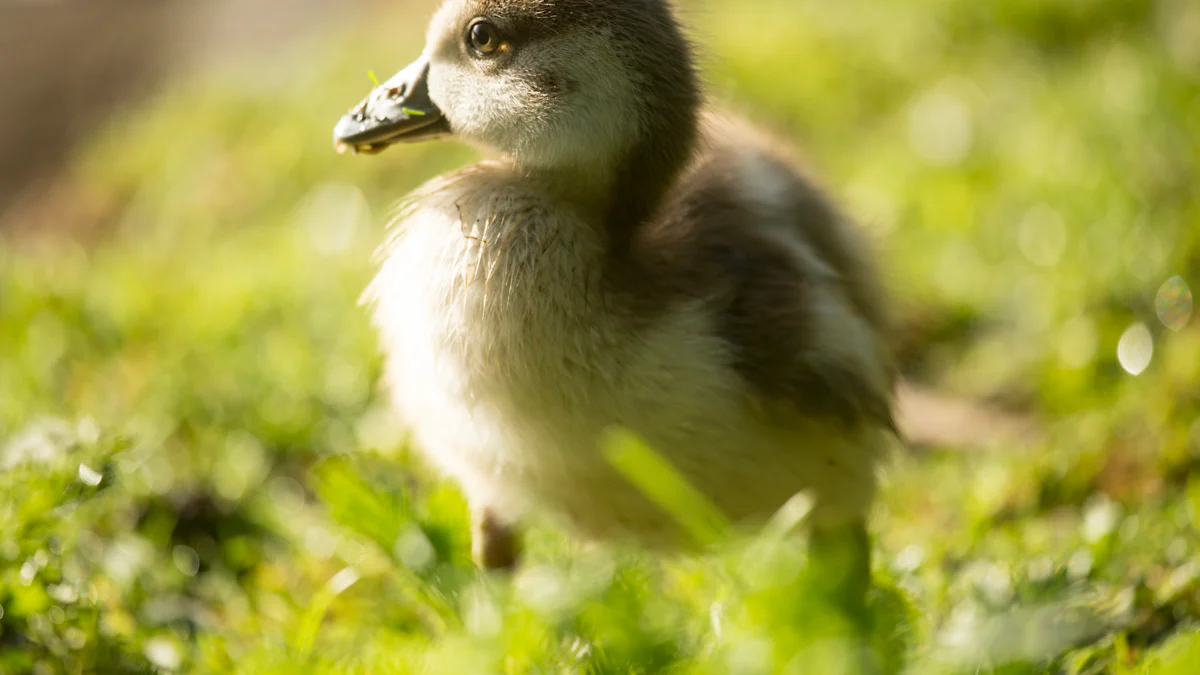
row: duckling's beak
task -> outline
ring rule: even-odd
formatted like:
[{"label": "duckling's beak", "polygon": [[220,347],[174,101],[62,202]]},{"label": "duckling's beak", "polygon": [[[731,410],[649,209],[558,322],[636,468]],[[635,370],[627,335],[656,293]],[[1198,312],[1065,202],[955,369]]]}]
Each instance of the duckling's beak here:
[{"label": "duckling's beak", "polygon": [[440,109],[430,100],[427,81],[429,70],[428,58],[422,57],[372,90],[365,99],[339,120],[334,130],[334,147],[339,153],[352,152],[377,153],[393,143],[424,140],[450,133],[449,126]]}]

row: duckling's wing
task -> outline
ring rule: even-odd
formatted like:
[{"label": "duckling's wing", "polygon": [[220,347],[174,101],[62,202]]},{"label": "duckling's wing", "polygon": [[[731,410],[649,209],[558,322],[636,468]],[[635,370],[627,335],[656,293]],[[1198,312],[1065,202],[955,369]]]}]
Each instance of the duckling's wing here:
[{"label": "duckling's wing", "polygon": [[892,412],[894,373],[888,341],[882,290],[875,273],[867,245],[818,188],[787,160],[761,148],[743,146],[722,152],[718,149],[692,171],[670,205],[660,233],[676,242],[674,250],[688,250],[687,262],[693,287],[706,288],[717,334],[726,342],[733,366],[753,395],[765,403],[778,404],[806,416],[895,428]]},{"label": "duckling's wing", "polygon": [[762,401],[781,404],[805,416],[839,419],[849,424],[869,424],[895,429],[892,411],[892,374],[881,336],[855,306],[846,280],[817,267],[807,267],[780,249],[771,250],[750,244],[732,252],[725,268],[729,286],[715,310],[717,332],[729,347],[733,367]]}]

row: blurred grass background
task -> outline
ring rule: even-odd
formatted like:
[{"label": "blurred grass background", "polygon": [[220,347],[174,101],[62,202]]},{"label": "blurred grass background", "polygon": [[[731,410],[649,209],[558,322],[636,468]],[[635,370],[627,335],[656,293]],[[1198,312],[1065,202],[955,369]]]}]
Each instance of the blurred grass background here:
[{"label": "blurred grass background", "polygon": [[[473,159],[472,151],[450,143],[407,146],[376,157],[338,157],[329,146],[331,126],[370,86],[366,71],[391,72],[417,53],[432,3],[409,2],[329,27],[298,45],[167,78],[153,95],[121,108],[71,150],[62,170],[0,220],[0,673],[242,672],[247,673],[825,673],[842,652],[805,571],[803,542],[734,537],[701,557],[659,560],[630,551],[581,551],[556,532],[534,528],[528,564],[512,582],[481,577],[470,564],[462,497],[416,462],[378,396],[375,340],[357,303],[388,207],[418,182]],[[875,521],[875,652],[891,673],[1195,673],[1200,665],[1200,322],[1191,316],[1191,288],[1200,284],[1200,6],[1189,0],[842,0],[690,0],[682,10],[700,42],[713,98],[793,138],[876,240],[902,320],[905,374],[939,391],[994,400],[1037,421],[1040,433],[1030,441],[922,448],[896,457]]]}]

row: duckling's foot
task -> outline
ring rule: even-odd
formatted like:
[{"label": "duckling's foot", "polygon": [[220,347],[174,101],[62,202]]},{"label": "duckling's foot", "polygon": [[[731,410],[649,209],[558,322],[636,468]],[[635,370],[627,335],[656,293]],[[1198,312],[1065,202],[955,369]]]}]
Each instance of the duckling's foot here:
[{"label": "duckling's foot", "polygon": [[821,579],[829,600],[836,607],[846,610],[856,623],[865,624],[867,620],[866,599],[870,584],[870,541],[866,526],[862,521],[855,521],[849,524],[836,527],[815,528],[810,539],[810,558],[817,578]]},{"label": "duckling's foot", "polygon": [[500,519],[491,508],[484,508],[474,512],[472,528],[472,556],[476,563],[485,570],[510,570],[514,568],[520,555],[520,538],[514,528]]}]

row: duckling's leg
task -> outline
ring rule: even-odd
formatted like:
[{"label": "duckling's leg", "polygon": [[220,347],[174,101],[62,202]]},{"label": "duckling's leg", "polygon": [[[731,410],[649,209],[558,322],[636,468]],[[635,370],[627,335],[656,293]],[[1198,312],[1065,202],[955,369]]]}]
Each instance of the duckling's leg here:
[{"label": "duckling's leg", "polygon": [[867,603],[867,595],[871,585],[870,564],[870,541],[865,522],[859,518],[849,523],[833,526],[815,527],[810,538],[810,562],[814,574],[813,579],[817,585],[817,596],[822,605],[839,613],[846,622],[845,627],[829,637],[852,640],[854,653],[845,672],[858,675],[879,672],[880,666],[873,649],[873,619]]},{"label": "duckling's leg", "polygon": [[862,609],[865,617],[866,595],[870,585],[870,541],[865,521],[856,519],[847,524],[814,528],[810,540],[810,560],[817,578],[828,592],[828,599],[838,607],[848,610]]},{"label": "duckling's leg", "polygon": [[514,527],[500,519],[491,508],[486,507],[474,511],[472,519],[472,554],[475,561],[481,568],[509,570],[515,566],[520,554],[520,538]]}]

